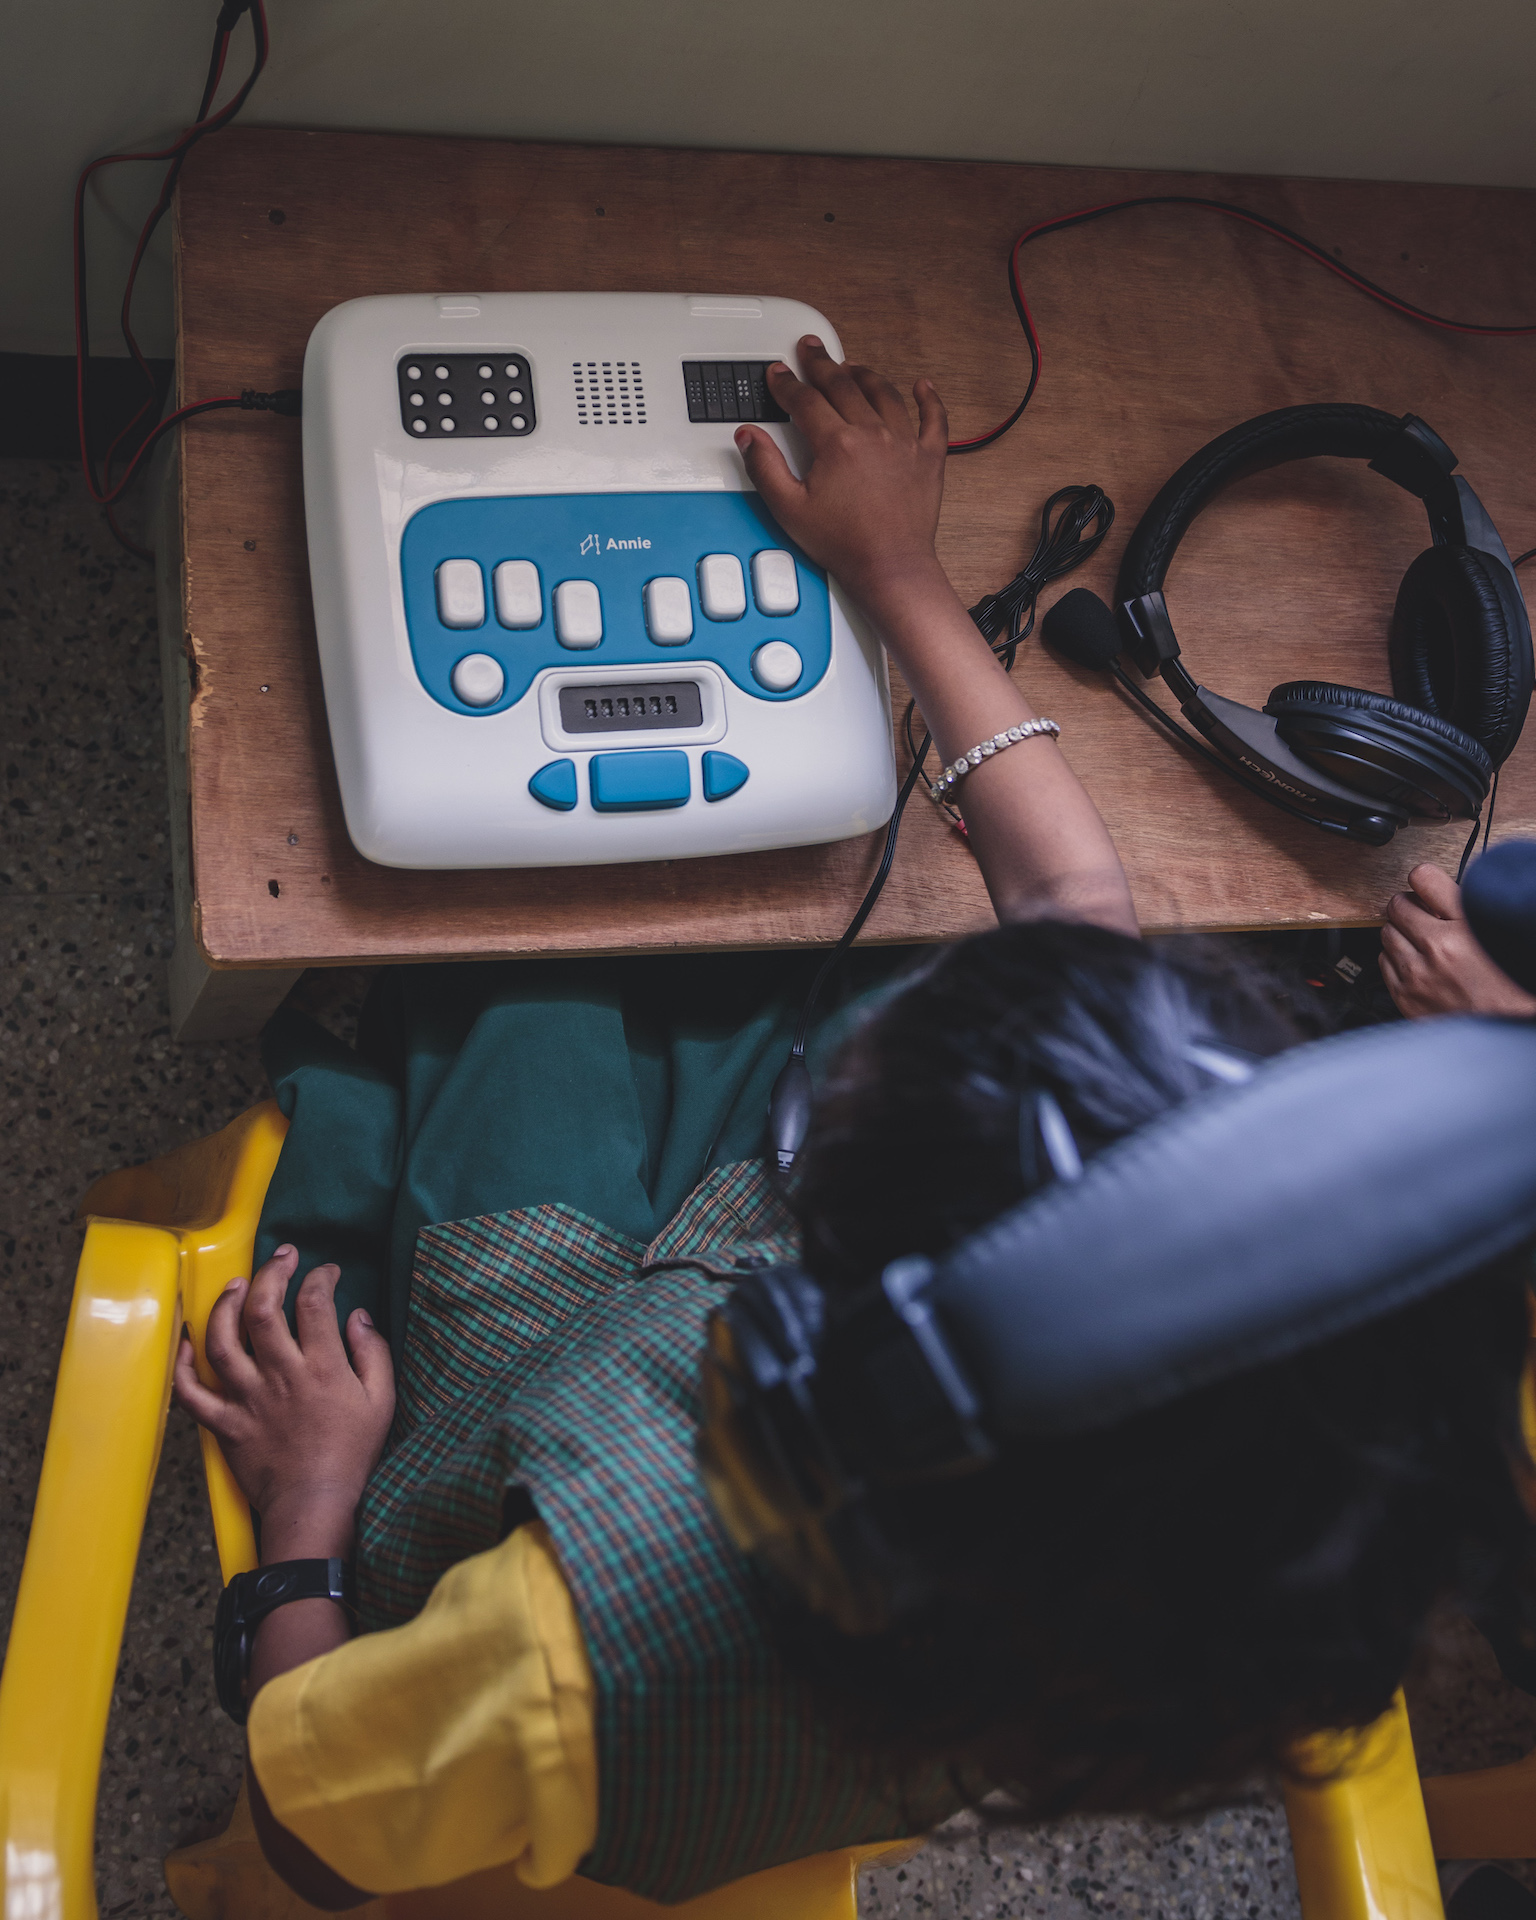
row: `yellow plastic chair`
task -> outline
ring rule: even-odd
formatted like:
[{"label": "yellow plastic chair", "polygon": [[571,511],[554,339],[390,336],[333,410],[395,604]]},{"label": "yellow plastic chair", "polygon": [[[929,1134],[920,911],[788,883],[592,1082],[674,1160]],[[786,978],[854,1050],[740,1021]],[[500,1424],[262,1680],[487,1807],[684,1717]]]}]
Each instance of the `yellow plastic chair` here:
[{"label": "yellow plastic chair", "polygon": [[[287,1128],[274,1103],[266,1102],[212,1137],[96,1182],[81,1205],[87,1221],[28,1547],[0,1689],[0,1837],[4,1842],[5,1920],[97,1920],[92,1861],[95,1799],[112,1687],[137,1553],[163,1435],[174,1355],[183,1321],[191,1328],[200,1366],[207,1313],[230,1277],[248,1274],[260,1208]],[[1443,1920],[1434,1857],[1402,1699],[1361,1741],[1314,1741],[1301,1762],[1318,1785],[1291,1785],[1286,1797],[1305,1920]],[[843,1849],[776,1867],[671,1909],[578,1877],[543,1893],[526,1889],[509,1869],[477,1874],[448,1887],[379,1899],[355,1911],[361,1920],[648,1920],[856,1920],[856,1875],[873,1858],[892,1865],[915,1844]],[[242,1797],[225,1835],[172,1855],[166,1873],[174,1896],[192,1920],[296,1920],[313,1912],[265,1868]],[[211,1436],[202,1433],[202,1452],[223,1578],[256,1564],[249,1510]],[[1477,1848],[1498,1858],[1536,1852],[1536,1844]],[[1536,1808],[1536,1759],[1507,1803],[1525,1789]],[[1536,1816],[1526,1813],[1524,1829],[1536,1843]]]}]

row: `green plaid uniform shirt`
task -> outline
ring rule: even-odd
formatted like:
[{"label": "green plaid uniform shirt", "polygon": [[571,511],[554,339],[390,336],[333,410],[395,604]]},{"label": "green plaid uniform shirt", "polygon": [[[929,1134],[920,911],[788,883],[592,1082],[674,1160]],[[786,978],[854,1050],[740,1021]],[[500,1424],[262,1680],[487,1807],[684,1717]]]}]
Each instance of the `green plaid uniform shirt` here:
[{"label": "green plaid uniform shirt", "polygon": [[548,1526],[573,1596],[594,1675],[600,1826],[583,1875],[673,1902],[765,1867],[829,1848],[920,1831],[955,1809],[947,1790],[898,1797],[875,1766],[838,1745],[808,1686],[781,1663],[756,1574],[719,1528],[694,1463],[704,1322],[741,1270],[797,1255],[794,1223],[756,1160],[713,1170],[649,1247],[559,1204],[432,1227],[420,1233],[395,1436],[359,1511],[358,1588],[364,1628],[387,1628],[415,1615],[444,1570],[502,1538],[507,1490],[525,1488]]}]

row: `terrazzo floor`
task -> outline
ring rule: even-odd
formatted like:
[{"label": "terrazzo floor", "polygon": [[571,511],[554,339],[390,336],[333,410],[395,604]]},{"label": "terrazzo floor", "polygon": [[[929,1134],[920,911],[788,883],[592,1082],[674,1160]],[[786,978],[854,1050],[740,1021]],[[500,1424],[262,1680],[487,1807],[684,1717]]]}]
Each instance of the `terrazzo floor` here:
[{"label": "terrazzo floor", "polygon": [[[0,861],[0,1063],[0,1376],[0,1630],[7,1629],[29,1523],[80,1237],[72,1211],[91,1178],[214,1130],[262,1095],[263,1083],[254,1041],[178,1047],[170,1041],[163,969],[172,940],[158,659],[151,571],[115,546],[71,467],[47,462],[0,461],[0,709],[5,785]],[[236,1793],[241,1740],[213,1703],[209,1644],[218,1584],[193,1427],[171,1412],[122,1649],[102,1770],[97,1834],[100,1911],[109,1918],[174,1915],[159,1866],[168,1849],[219,1829]],[[1284,1815],[1263,1800],[1171,1825],[1137,1820],[1070,1822],[1016,1834],[965,1821],[904,1865],[864,1876],[860,1913],[886,1920],[1064,1920],[1087,1912],[1197,1920],[1298,1913]],[[1450,1625],[1438,1671],[1413,1699],[1419,1758],[1431,1770],[1508,1760],[1536,1742],[1536,1703],[1506,1689],[1476,1635]],[[308,993],[344,1023],[349,982],[309,980]]]}]

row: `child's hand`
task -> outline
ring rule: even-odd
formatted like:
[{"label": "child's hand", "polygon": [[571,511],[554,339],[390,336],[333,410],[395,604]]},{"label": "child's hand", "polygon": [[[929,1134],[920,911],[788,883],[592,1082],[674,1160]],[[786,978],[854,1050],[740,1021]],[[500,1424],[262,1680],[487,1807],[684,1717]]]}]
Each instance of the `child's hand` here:
[{"label": "child's hand", "polygon": [[781,363],[768,369],[769,388],[808,444],[813,459],[803,480],[795,478],[778,447],[762,429],[743,425],[734,436],[752,483],[787,534],[818,564],[830,571],[868,611],[884,595],[899,591],[914,577],[938,574],[934,540],[942,495],[947,445],[947,417],[935,390],[925,378],[914,385],[919,424],[914,431],[905,402],[892,384],[864,367],[834,362],[819,339],[809,335],[798,343],[805,384]]},{"label": "child's hand", "polygon": [[1399,1011],[1409,1018],[1456,1012],[1471,1012],[1522,1017],[1536,1015],[1536,1000],[1506,975],[1479,945],[1462,911],[1459,886],[1437,867],[1425,862],[1408,876],[1413,892],[1395,894],[1388,906],[1380,963],[1383,979]]},{"label": "child's hand", "polygon": [[347,1321],[348,1356],[336,1324],[333,1297],[340,1269],[329,1264],[308,1273],[296,1298],[297,1341],[282,1312],[286,1289],[298,1262],[294,1247],[284,1246],[248,1282],[232,1280],[209,1315],[206,1354],[223,1390],[207,1387],[197,1376],[190,1338],[184,1337],[175,1363],[174,1388],[176,1401],[214,1434],[242,1490],[261,1517],[264,1560],[349,1553],[355,1509],[386,1438],[395,1403],[390,1347],[360,1308]]}]

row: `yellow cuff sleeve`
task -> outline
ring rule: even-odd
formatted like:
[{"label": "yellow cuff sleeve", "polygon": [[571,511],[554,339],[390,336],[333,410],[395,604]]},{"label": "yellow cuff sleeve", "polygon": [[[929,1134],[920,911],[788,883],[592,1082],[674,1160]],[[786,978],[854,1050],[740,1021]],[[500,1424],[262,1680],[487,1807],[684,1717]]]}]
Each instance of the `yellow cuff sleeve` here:
[{"label": "yellow cuff sleeve", "polygon": [[339,1874],[359,1887],[381,1894],[444,1884],[488,1867],[515,1862],[519,1877],[532,1887],[549,1887],[569,1876],[596,1836],[597,1798],[591,1672],[571,1598],[543,1525],[529,1523],[495,1548],[452,1567],[440,1580],[419,1617],[399,1628],[360,1637],[264,1685],[253,1703],[247,1728],[251,1762],[274,1817]]}]

